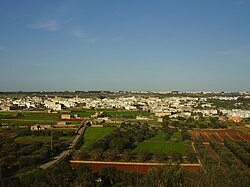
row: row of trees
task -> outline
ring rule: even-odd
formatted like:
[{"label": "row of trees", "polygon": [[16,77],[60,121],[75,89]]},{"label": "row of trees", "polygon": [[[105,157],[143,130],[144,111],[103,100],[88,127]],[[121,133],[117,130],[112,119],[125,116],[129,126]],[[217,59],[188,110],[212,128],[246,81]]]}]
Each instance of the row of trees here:
[{"label": "row of trees", "polygon": [[230,139],[225,139],[224,142],[225,146],[233,153],[245,164],[249,167],[250,167],[250,153],[249,153],[241,146],[235,142]]},{"label": "row of trees", "polygon": [[[31,131],[30,129],[25,129],[19,128],[15,129],[15,131],[18,136],[26,136],[30,135],[41,136],[50,136],[51,134],[51,130],[34,131]],[[56,130],[54,131],[53,132],[53,136],[55,137],[70,136],[74,136],[75,132],[73,131],[66,130],[68,131],[66,131]]]},{"label": "row of trees", "polygon": [[237,141],[237,143],[241,146],[249,153],[250,153],[250,143],[248,143],[244,141]]},{"label": "row of trees", "polygon": [[205,128],[212,128],[214,129],[227,128],[227,126],[220,122],[218,118],[219,117],[208,117],[204,118],[201,112],[196,114],[199,116],[199,119],[194,119],[193,117],[185,118],[179,117],[176,119],[171,119],[167,116],[164,116],[163,119],[163,124],[165,124],[173,126],[178,128],[182,128],[185,127],[189,129],[196,128],[204,129]]},{"label": "row of trees", "polygon": [[205,149],[204,144],[203,144],[201,139],[196,139],[194,143],[194,145],[197,151],[198,155],[201,160],[205,170],[209,172],[213,170],[213,168],[217,167],[218,166],[218,162],[209,155],[211,154],[207,154],[207,151]]},{"label": "row of trees", "polygon": [[[204,180],[210,181],[209,182],[206,186],[239,186],[248,186],[250,185],[250,181],[249,174],[241,168],[235,160],[236,158],[230,157],[232,156],[229,151],[224,150],[223,145],[221,145],[216,142],[211,143],[211,147],[215,150],[219,157],[218,159],[217,159],[212,150],[210,150],[204,147],[204,145],[201,140],[196,140],[194,144],[202,163],[202,165],[205,171]],[[230,162],[230,160],[231,159],[234,161]],[[227,153],[223,153],[223,152],[227,152]]]},{"label": "row of trees", "polygon": [[230,170],[229,174],[228,174],[233,183],[237,184],[238,187],[238,185],[245,186],[246,184],[250,184],[250,175],[247,169],[241,165],[240,161],[236,158],[234,154],[229,151],[226,147],[222,145],[217,142],[210,142],[210,145],[215,151],[219,156],[220,160],[227,165]]}]

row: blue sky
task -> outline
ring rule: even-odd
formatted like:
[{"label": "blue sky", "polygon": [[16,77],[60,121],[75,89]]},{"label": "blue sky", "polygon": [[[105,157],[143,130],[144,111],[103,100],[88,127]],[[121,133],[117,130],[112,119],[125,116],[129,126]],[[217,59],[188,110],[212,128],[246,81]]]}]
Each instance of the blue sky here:
[{"label": "blue sky", "polygon": [[44,0],[40,1],[28,0],[0,0],[0,91],[25,91],[104,90],[156,90],[209,91],[250,91],[250,0],[101,0],[70,0],[58,1]]}]

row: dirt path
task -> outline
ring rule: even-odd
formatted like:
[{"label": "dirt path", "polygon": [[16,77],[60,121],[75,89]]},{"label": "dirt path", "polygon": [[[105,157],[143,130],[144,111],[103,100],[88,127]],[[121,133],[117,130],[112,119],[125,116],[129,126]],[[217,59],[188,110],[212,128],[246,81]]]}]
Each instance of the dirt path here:
[{"label": "dirt path", "polygon": [[216,131],[215,133],[217,136],[221,141],[221,142],[225,142],[224,141],[219,135]]},{"label": "dirt path", "polygon": [[[196,154],[196,155],[198,155],[198,153],[194,145],[194,142],[192,140],[192,144],[191,144],[193,149]],[[203,166],[201,162],[199,157],[197,156],[197,158],[199,165],[200,163],[201,168],[203,168]]]},{"label": "dirt path", "polygon": [[225,131],[226,137],[227,135],[230,139],[234,140],[234,138],[233,138],[226,132]]},{"label": "dirt path", "polygon": [[245,141],[248,142],[248,140],[242,136],[237,132],[236,132],[238,137],[239,137]]},{"label": "dirt path", "polygon": [[49,168],[50,167],[56,163],[60,160],[68,155],[69,155],[69,154],[72,149],[76,144],[79,138],[80,138],[84,131],[86,127],[85,126],[84,124],[78,131],[77,135],[75,136],[67,148],[57,156],[52,158],[51,160],[44,164],[40,166],[40,168],[45,169]]}]

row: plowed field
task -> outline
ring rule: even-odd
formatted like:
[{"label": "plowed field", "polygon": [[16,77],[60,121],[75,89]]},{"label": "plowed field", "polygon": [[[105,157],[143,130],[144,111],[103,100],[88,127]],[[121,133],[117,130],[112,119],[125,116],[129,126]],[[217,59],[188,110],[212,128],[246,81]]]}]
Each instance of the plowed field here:
[{"label": "plowed field", "polygon": [[249,142],[250,142],[250,133],[239,131],[232,129],[221,129],[219,130],[194,130],[190,131],[190,133],[193,139],[197,139],[200,138],[204,141],[202,142],[209,142],[214,140],[219,142],[222,143],[223,143],[225,138],[229,138],[235,140],[243,140]]}]

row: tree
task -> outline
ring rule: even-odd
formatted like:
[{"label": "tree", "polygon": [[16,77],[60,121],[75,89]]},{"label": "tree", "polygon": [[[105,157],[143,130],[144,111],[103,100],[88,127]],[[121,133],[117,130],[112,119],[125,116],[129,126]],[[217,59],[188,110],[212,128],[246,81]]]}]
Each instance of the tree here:
[{"label": "tree", "polygon": [[195,153],[191,151],[190,150],[187,154],[187,160],[192,163],[196,162],[197,160],[197,158]]},{"label": "tree", "polygon": [[169,156],[172,158],[173,162],[181,163],[182,161],[182,155],[178,152],[174,151],[170,151],[172,152],[169,152]]},{"label": "tree", "polygon": [[182,139],[183,141],[187,140],[191,140],[189,139],[191,138],[187,130],[182,130]]},{"label": "tree", "polygon": [[183,171],[181,167],[177,166],[172,167],[170,166],[166,166],[168,167],[163,167],[149,170],[149,173],[146,175],[139,181],[138,182],[137,186],[148,186],[171,187],[184,186],[188,186],[188,184],[185,175],[185,171]]},{"label": "tree", "polygon": [[90,155],[91,153],[91,155],[94,159],[95,160],[101,160],[103,153],[103,149],[99,148],[95,148],[97,149],[92,149]]},{"label": "tree", "polygon": [[69,163],[70,162],[63,161],[56,167],[51,169],[47,174],[49,179],[55,183],[51,185],[49,186],[67,186],[74,181],[74,173]]},{"label": "tree", "polygon": [[138,153],[137,158],[140,162],[144,162],[148,160],[150,156],[149,152],[145,151],[142,151]]},{"label": "tree", "polygon": [[109,149],[107,150],[103,153],[103,157],[109,161],[113,161],[116,160],[117,156],[119,153],[120,152],[116,149]]},{"label": "tree", "polygon": [[167,124],[165,125],[169,124],[170,119],[169,116],[165,115],[166,116],[163,116],[162,120],[163,118],[163,123],[164,125]]},{"label": "tree", "polygon": [[109,144],[110,148],[112,149],[116,149],[120,151],[122,151],[125,147],[126,144],[125,139],[118,137],[116,138],[112,138]]},{"label": "tree", "polygon": [[138,181],[141,176],[137,173],[129,172],[123,171],[125,172],[121,172],[120,175],[121,180],[124,186],[137,186]]},{"label": "tree", "polygon": [[79,159],[82,160],[88,159],[90,155],[89,153],[90,152],[85,149],[84,149],[80,151],[79,155]]},{"label": "tree", "polygon": [[36,160],[34,156],[21,156],[18,161],[18,164],[20,169],[24,167],[27,167],[32,166],[36,164]]},{"label": "tree", "polygon": [[165,161],[167,157],[166,158],[166,154],[165,154],[161,151],[159,152],[154,153],[153,157],[156,162],[160,162],[160,163]]},{"label": "tree", "polygon": [[122,156],[121,156],[124,161],[129,161],[133,158],[133,154],[131,150],[129,149],[123,151]]},{"label": "tree", "polygon": [[101,178],[103,182],[103,186],[110,186],[116,182],[118,182],[120,179],[120,173],[116,168],[112,166],[110,166],[103,168],[99,173],[99,175]]},{"label": "tree", "polygon": [[76,169],[77,177],[74,182],[74,186],[90,187],[94,187],[95,185],[95,177],[91,170],[90,166],[86,165],[81,165]]}]

